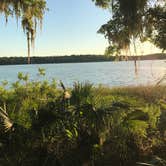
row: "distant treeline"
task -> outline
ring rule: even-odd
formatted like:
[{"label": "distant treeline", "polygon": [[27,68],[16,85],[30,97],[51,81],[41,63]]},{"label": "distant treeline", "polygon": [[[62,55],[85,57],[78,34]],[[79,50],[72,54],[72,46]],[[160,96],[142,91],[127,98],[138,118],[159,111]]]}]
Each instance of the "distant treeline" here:
[{"label": "distant treeline", "polygon": [[[62,56],[54,56],[36,57],[31,57],[31,64],[39,64],[56,63],[72,63],[89,62],[98,62],[111,61],[120,60],[118,61],[125,60],[132,60],[136,59],[141,60],[161,59],[166,59],[166,54],[150,54],[152,55],[140,56],[136,56],[138,57],[132,56],[119,56],[117,57],[113,56],[95,55],[80,55]],[[27,64],[27,57],[0,57],[0,65],[12,65]]]},{"label": "distant treeline", "polygon": [[141,56],[142,55],[136,56],[120,56],[119,55],[118,60],[157,60],[158,59],[159,60],[166,59],[166,54],[164,53],[155,53],[157,54],[152,54]]},{"label": "distant treeline", "polygon": [[[112,56],[108,57],[101,55],[72,55],[70,56],[47,56],[43,57],[39,56],[40,57],[31,57],[31,64],[40,64],[57,63],[71,63],[88,62],[95,62],[110,61],[114,61],[115,59],[116,58]],[[27,64],[27,57],[1,57],[0,60],[0,65],[6,65],[23,64]]]}]

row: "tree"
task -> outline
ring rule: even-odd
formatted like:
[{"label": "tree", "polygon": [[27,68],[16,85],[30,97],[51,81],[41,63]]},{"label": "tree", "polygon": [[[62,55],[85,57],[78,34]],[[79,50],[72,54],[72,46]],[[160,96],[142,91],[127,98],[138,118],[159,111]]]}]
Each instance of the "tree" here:
[{"label": "tree", "polygon": [[104,34],[105,36],[108,40],[110,45],[109,48],[117,48],[114,50],[121,50],[128,49],[130,46],[131,42],[135,42],[136,38],[143,42],[147,40],[151,41],[153,43],[164,51],[165,50],[166,40],[165,42],[166,36],[166,30],[165,32],[166,26],[166,2],[163,0],[107,0],[93,0],[97,6],[103,7],[106,8],[111,8],[112,12],[112,16],[110,20],[106,24],[102,25],[98,32]]},{"label": "tree", "polygon": [[30,46],[33,46],[34,44],[35,36],[36,32],[37,22],[38,20],[40,23],[40,25],[42,25],[42,21],[44,13],[46,9],[46,4],[45,0],[33,0],[29,2],[25,2],[25,6],[23,12],[22,21],[22,25],[23,29],[26,34],[27,38],[28,50],[28,64],[30,64]]},{"label": "tree", "polygon": [[1,0],[0,3],[0,13],[4,14],[7,22],[9,16],[15,15],[17,19],[21,17],[22,27],[27,37],[28,53],[28,64],[30,64],[30,50],[31,46],[33,46],[35,38],[36,30],[38,21],[42,26],[42,22],[44,14],[47,8],[46,7],[46,1],[44,0],[14,0],[16,1],[10,0]]},{"label": "tree", "polygon": [[148,25],[146,28],[146,36],[150,38],[151,42],[152,42],[164,52],[166,49],[166,3],[165,1],[165,6],[163,7],[160,5],[153,7],[155,8],[150,8],[147,15],[147,21],[150,26],[150,29]]}]

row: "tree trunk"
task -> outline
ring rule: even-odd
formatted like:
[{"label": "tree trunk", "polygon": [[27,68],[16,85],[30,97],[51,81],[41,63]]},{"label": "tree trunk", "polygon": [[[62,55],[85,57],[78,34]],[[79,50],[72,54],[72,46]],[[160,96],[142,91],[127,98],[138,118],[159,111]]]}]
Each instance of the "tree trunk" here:
[{"label": "tree trunk", "polygon": [[138,74],[138,67],[137,62],[137,58],[136,56],[134,60],[135,72],[136,77]]},{"label": "tree trunk", "polygon": [[28,53],[28,64],[30,64],[31,63],[30,58],[30,35],[28,31],[27,34],[27,41]]}]

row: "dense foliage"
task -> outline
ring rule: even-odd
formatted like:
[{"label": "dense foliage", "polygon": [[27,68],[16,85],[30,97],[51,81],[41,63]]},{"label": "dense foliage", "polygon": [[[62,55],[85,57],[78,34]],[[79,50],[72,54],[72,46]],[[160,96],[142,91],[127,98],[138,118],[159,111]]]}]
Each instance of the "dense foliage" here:
[{"label": "dense foliage", "polygon": [[[107,61],[111,61],[115,60],[115,57],[106,57],[102,55],[73,55],[69,56],[54,56],[38,57],[31,57],[31,64],[40,64],[57,63],[67,63],[90,62],[98,62]],[[0,65],[15,64],[26,64],[27,62],[26,57],[0,57]],[[161,56],[162,58],[162,55]]]},{"label": "dense foliage", "polygon": [[125,49],[125,50],[130,48],[132,42],[136,50],[135,42],[136,40],[140,40],[141,42],[148,41],[152,42],[164,52],[166,48],[166,1],[164,0],[92,0],[95,1],[96,5],[99,6],[106,8],[111,8],[111,17],[110,21],[109,21],[100,28],[99,33],[101,33],[105,35],[105,36],[108,40],[110,44],[108,48],[106,53],[109,54],[116,52],[116,54],[120,54],[120,51]]},{"label": "dense foliage", "polygon": [[[94,87],[89,83],[74,83],[73,88],[67,89],[62,84],[63,90],[58,86],[54,80],[50,83],[46,81],[40,81],[40,77],[44,77],[45,73],[44,69],[39,69],[39,79],[35,81],[29,81],[28,75],[21,73],[18,74],[18,81],[12,84],[11,89],[5,80],[0,88],[0,165],[7,166],[82,166],[132,166],[141,165],[145,162],[157,166],[164,166],[166,158],[166,86],[136,87],[116,88],[112,89],[102,86]],[[68,91],[71,95],[66,95]]]},{"label": "dense foliage", "polygon": [[[119,60],[117,61],[126,60],[133,60],[136,58],[140,60],[147,60],[162,59],[166,59],[166,54],[149,54],[151,55],[147,55],[141,56],[141,55],[136,57],[134,56],[127,57],[123,55],[121,56],[116,57],[114,56],[93,55],[80,55],[62,56],[56,56],[38,57],[31,57],[31,64],[40,64],[57,63],[75,63],[92,62],[101,62],[114,61]],[[23,64],[27,64],[27,58],[25,57],[0,57],[0,65],[12,65]]]}]

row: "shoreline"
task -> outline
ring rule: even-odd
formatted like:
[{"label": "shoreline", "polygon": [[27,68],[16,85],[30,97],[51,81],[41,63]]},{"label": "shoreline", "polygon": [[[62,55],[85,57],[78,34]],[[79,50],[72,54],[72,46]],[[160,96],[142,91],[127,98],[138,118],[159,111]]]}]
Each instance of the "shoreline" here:
[{"label": "shoreline", "polygon": [[[139,60],[137,61],[152,60],[166,60],[166,54],[149,54],[151,55],[139,56],[113,56],[95,55],[80,55],[62,56],[43,56],[35,57],[37,56],[31,57],[31,64],[51,64],[70,63],[84,63],[103,62],[108,62],[127,61],[132,61]],[[26,65],[27,63],[27,57],[0,57],[0,65]]]}]

